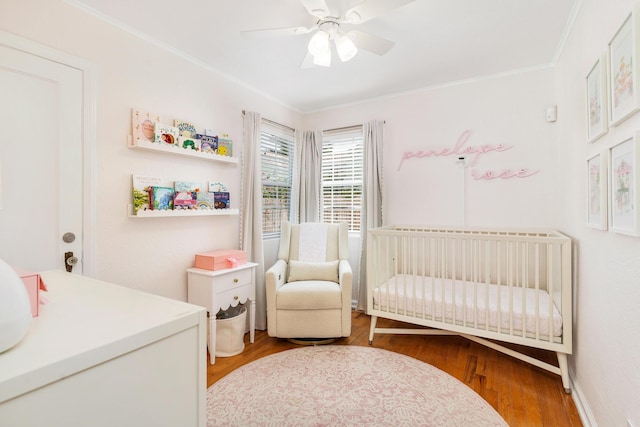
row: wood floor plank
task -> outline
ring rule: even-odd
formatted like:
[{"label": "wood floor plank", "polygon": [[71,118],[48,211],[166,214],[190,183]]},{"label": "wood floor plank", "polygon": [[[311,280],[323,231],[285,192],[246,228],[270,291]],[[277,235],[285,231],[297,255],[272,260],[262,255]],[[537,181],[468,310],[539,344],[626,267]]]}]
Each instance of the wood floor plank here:
[{"label": "wood floor plank", "polygon": [[[571,395],[565,393],[559,376],[553,374],[459,336],[435,336],[376,334],[372,346],[403,354],[430,364],[450,374],[468,386],[482,397],[513,427],[547,426],[560,427],[575,427],[582,426],[577,409]],[[208,365],[207,385],[211,385],[232,371],[255,360],[278,352],[301,347],[284,340],[269,337],[266,331],[256,331],[254,344],[250,344],[245,335],[245,350],[237,356],[216,359],[215,365]],[[350,337],[336,340],[334,345],[345,345],[368,346],[370,317],[355,310],[352,315],[352,333]],[[541,350],[512,345],[505,345],[512,348],[557,366],[557,360],[554,353]],[[405,323],[378,318],[378,327],[409,327]]]}]

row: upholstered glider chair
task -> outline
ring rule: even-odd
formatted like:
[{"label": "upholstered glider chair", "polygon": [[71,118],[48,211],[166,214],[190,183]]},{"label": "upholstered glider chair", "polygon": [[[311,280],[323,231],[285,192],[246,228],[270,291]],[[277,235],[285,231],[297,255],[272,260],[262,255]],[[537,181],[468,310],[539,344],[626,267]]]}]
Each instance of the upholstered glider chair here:
[{"label": "upholstered glider chair", "polygon": [[282,223],[278,260],[266,273],[266,291],[268,336],[293,339],[321,339],[345,337],[351,335],[351,314],[352,270],[348,260],[348,228],[346,223],[335,224],[313,223],[292,224]]}]

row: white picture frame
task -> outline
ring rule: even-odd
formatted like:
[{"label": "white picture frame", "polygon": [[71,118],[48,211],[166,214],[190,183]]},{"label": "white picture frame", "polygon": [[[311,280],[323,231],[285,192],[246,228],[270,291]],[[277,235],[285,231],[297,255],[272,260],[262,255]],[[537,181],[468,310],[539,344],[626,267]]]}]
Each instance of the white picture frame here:
[{"label": "white picture frame", "polygon": [[638,205],[639,185],[640,181],[638,171],[640,163],[638,145],[640,138],[640,133],[636,133],[634,136],[614,146],[609,149],[609,195],[610,229],[618,233],[633,236],[639,236],[640,212]]},{"label": "white picture frame", "polygon": [[607,98],[608,100],[607,78],[608,62],[606,53],[603,53],[590,70],[586,78],[586,103],[587,125],[587,142],[592,143],[608,132],[608,120],[609,112]]},{"label": "white picture frame", "polygon": [[638,41],[640,25],[637,23],[640,18],[640,10],[637,4],[615,34],[608,45],[608,50],[609,110],[609,124],[615,126],[640,110],[640,91],[638,87],[640,71],[640,45]]},{"label": "white picture frame", "polygon": [[602,230],[607,230],[608,226],[608,175],[607,171],[608,163],[608,149],[588,159],[587,160],[587,224],[592,228]]}]

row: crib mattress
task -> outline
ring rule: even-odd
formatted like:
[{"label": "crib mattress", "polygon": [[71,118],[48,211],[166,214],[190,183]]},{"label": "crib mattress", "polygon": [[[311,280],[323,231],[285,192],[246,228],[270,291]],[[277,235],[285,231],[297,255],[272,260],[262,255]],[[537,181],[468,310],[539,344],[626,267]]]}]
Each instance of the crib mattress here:
[{"label": "crib mattress", "polygon": [[513,335],[522,335],[523,321],[526,335],[549,336],[549,329],[553,330],[553,336],[558,337],[562,336],[562,317],[546,290],[540,290],[492,284],[465,282],[461,280],[444,279],[425,276],[401,275],[395,276],[373,289],[373,300],[375,309],[459,325],[501,332]]}]

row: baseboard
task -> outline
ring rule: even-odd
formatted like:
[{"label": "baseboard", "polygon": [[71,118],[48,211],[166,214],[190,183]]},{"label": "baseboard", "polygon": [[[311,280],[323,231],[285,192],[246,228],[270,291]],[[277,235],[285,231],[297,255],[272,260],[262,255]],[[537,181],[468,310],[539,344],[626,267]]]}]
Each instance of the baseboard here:
[{"label": "baseboard", "polygon": [[579,385],[575,380],[575,375],[570,369],[570,379],[572,391],[572,397],[577,409],[581,420],[584,427],[597,427],[597,423],[594,418],[593,414],[587,401],[582,390]]}]

